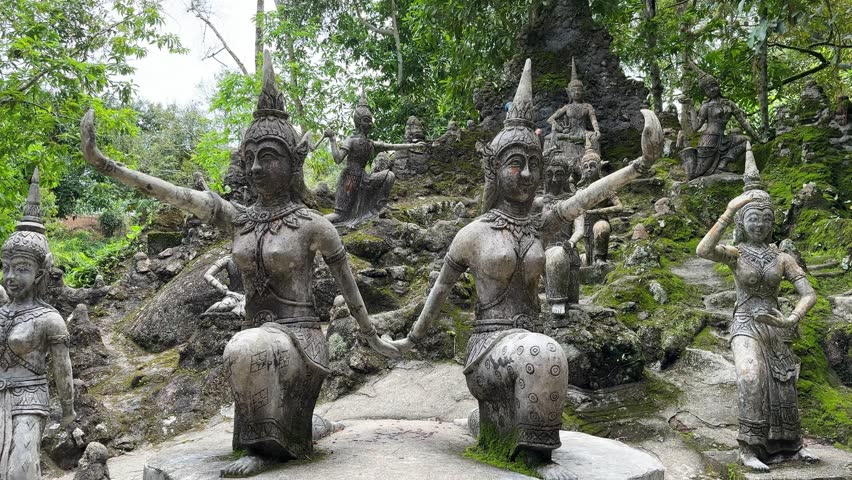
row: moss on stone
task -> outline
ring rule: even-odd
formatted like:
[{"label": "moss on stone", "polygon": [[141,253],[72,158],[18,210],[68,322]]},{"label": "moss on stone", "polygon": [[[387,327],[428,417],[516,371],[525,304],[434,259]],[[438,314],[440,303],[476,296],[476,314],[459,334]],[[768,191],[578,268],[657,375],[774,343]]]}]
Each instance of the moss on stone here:
[{"label": "moss on stone", "polygon": [[517,443],[517,435],[502,435],[492,426],[482,423],[477,444],[465,450],[464,456],[499,468],[512,471],[535,478],[542,478],[536,472],[527,465],[522,455],[515,455],[515,450]]}]

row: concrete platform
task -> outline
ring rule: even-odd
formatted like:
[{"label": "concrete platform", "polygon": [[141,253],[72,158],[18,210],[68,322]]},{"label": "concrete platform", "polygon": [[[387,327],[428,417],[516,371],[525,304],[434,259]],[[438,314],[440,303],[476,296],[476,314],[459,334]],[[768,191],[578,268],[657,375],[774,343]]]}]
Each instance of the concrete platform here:
[{"label": "concrete platform", "polygon": [[[448,422],[413,420],[353,420],[347,422],[347,429],[318,441],[316,458],[311,461],[293,462],[251,477],[258,480],[298,479],[303,480],[398,479],[419,480],[525,480],[529,477],[483,464],[463,456],[464,450],[474,442],[464,428]],[[555,453],[554,459],[584,480],[663,480],[665,468],[653,455],[613,440],[599,438],[576,432],[562,432],[563,447]],[[231,461],[231,423],[224,422],[215,427],[180,438],[154,456],[147,459],[144,472],[144,480],[210,480],[218,478],[220,470]]]}]

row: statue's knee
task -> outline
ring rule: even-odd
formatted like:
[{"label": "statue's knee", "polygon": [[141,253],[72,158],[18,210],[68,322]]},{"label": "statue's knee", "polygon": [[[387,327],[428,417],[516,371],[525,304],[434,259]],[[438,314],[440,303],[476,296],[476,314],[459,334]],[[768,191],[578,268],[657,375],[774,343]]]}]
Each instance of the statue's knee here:
[{"label": "statue's knee", "polygon": [[737,381],[739,384],[746,385],[757,385],[760,381],[762,377],[762,368],[756,357],[750,356],[750,357],[738,359],[736,363]]},{"label": "statue's knee", "polygon": [[609,238],[611,231],[611,227],[609,223],[602,220],[595,223],[593,230],[595,237],[604,238]]}]

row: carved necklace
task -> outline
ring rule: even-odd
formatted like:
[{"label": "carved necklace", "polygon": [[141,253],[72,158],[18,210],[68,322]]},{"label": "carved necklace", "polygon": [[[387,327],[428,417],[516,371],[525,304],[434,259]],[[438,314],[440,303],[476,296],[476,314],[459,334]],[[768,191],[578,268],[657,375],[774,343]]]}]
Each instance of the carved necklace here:
[{"label": "carved necklace", "polygon": [[756,247],[745,244],[742,244],[738,246],[741,257],[749,264],[763,275],[769,267],[775,264],[779,253],[769,246]]},{"label": "carved necklace", "polygon": [[277,234],[283,225],[295,231],[303,222],[312,220],[305,206],[299,203],[291,203],[291,204],[271,209],[255,205],[247,208],[237,206],[239,213],[234,222],[235,226],[242,227],[239,234],[246,235],[254,231],[256,242],[256,246],[254,254],[257,267],[254,277],[252,286],[258,295],[262,295],[271,288],[269,275],[263,258],[264,244],[267,234]]},{"label": "carved necklace", "polygon": [[525,236],[530,236],[539,237],[538,228],[532,220],[529,215],[521,217],[512,215],[496,208],[490,210],[482,216],[482,221],[488,223],[492,223],[491,228],[497,230],[508,230],[518,241]]}]

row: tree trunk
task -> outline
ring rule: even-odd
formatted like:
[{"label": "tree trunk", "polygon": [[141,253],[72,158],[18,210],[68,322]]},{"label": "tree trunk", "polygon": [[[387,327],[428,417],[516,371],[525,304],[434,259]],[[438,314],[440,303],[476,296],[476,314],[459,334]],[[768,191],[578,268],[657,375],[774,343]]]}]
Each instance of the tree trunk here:
[{"label": "tree trunk", "polygon": [[264,43],[263,42],[263,29],[262,20],[264,13],[264,0],[257,0],[256,9],[255,45],[255,60],[256,72],[260,72],[262,69]]},{"label": "tree trunk", "polygon": [[664,89],[662,84],[659,65],[656,58],[657,40],[657,33],[653,21],[656,14],[656,0],[645,0],[646,39],[647,49],[647,64],[651,81],[651,87],[653,110],[659,114],[663,108],[663,104],[662,97]]},{"label": "tree trunk", "polygon": [[[768,28],[763,37],[760,41],[758,49],[758,70],[759,74],[758,83],[758,93],[760,108],[760,115],[761,123],[759,132],[763,135],[767,134],[770,128],[769,119],[768,94],[768,75],[767,71],[768,61],[768,37],[769,35]],[[768,21],[767,16],[767,8],[762,2],[759,9],[759,23],[762,25]]]},{"label": "tree trunk", "polygon": [[[681,105],[680,123],[681,129],[687,139],[691,138],[694,134],[695,114],[695,108],[691,95],[692,85],[688,74],[690,57],[689,52],[691,44],[681,45],[680,57],[681,79],[682,82],[681,87],[682,92],[680,101]],[[683,19],[680,27],[681,37],[685,40],[691,38],[692,33],[685,14],[689,6],[685,1],[677,7],[679,15]]]}]

